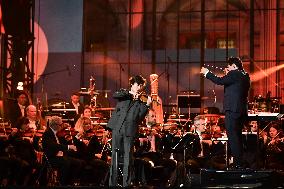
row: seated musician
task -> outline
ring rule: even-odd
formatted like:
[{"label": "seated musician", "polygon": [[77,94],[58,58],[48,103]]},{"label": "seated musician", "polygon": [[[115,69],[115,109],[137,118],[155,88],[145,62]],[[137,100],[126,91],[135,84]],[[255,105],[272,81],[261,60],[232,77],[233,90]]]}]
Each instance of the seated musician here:
[{"label": "seated musician", "polygon": [[251,121],[247,124],[246,124],[244,130],[243,128],[242,137],[244,150],[243,151],[243,159],[246,167],[254,169],[260,168],[264,166],[264,143],[266,143],[267,137],[267,132],[259,129],[257,121]]},{"label": "seated musician", "polygon": [[35,180],[33,179],[37,178],[37,176],[40,166],[37,161],[37,158],[33,143],[33,136],[29,127],[29,121],[26,117],[22,117],[17,121],[15,126],[18,128],[17,132],[10,135],[9,138],[9,144],[12,146],[13,150],[13,154],[16,159],[21,162],[22,165],[24,165],[24,170],[23,175],[22,175],[17,179],[21,179],[22,184],[28,185],[35,184]]},{"label": "seated musician", "polygon": [[[199,115],[194,118],[194,131],[198,136],[200,143],[200,149],[196,146],[194,151],[199,152],[197,156],[193,156],[193,160],[195,160],[196,161],[199,168],[205,168],[210,167],[215,168],[219,168],[223,169],[225,165],[225,160],[223,156],[224,154],[225,156],[225,147],[223,143],[214,141],[213,138],[218,138],[221,130],[219,126],[215,126],[215,125],[211,126],[211,130],[209,132],[206,126],[206,117],[202,115]],[[188,162],[192,163],[191,161]]]},{"label": "seated musician", "polygon": [[192,150],[191,157],[189,160],[189,164],[192,164],[191,160],[192,161],[193,160],[197,161],[197,166],[200,167],[204,167],[205,161],[204,157],[208,157],[209,153],[210,153],[209,149],[212,144],[212,141],[209,139],[208,141],[208,133],[205,133],[206,129],[206,120],[205,116],[199,115],[194,118],[194,122],[192,128],[193,128],[193,132],[196,134],[197,138]]},{"label": "seated musician", "polygon": [[38,112],[36,106],[32,105],[28,105],[30,106],[27,106],[26,111],[26,116],[29,121],[29,126],[31,129],[38,130],[45,130],[45,126],[43,125],[41,125],[38,115]]},{"label": "seated musician", "polygon": [[137,158],[135,159],[136,175],[137,180],[143,184],[145,184],[151,180],[153,176],[158,176],[156,175],[152,175],[151,167],[158,166],[163,167],[161,174],[159,176],[162,182],[170,180],[171,182],[175,172],[174,171],[176,168],[176,163],[174,160],[168,159],[162,156],[161,151],[162,153],[162,144],[160,132],[161,128],[156,122],[156,112],[152,109],[150,109],[145,117],[145,122],[146,128],[143,132],[144,138],[140,138],[136,143],[135,148],[136,152],[135,154]]},{"label": "seated musician", "polygon": [[81,117],[84,117],[91,118],[92,114],[92,108],[90,106],[86,105],[85,107],[84,105],[84,109],[82,114]]},{"label": "seated musician", "polygon": [[37,151],[41,151],[42,149],[41,145],[39,143],[41,142],[39,142],[46,127],[47,126],[43,125],[41,115],[39,115],[40,111],[39,113],[35,105],[28,105],[26,109],[26,117],[28,120],[28,126],[31,131],[33,131],[33,142],[34,146]]},{"label": "seated musician", "polygon": [[76,145],[77,149],[77,154],[78,158],[83,159],[88,163],[88,165],[92,167],[91,172],[93,176],[91,180],[87,180],[86,182],[90,182],[94,183],[98,185],[105,185],[107,180],[107,174],[109,170],[109,166],[106,161],[104,161],[101,159],[107,160],[107,158],[110,158],[107,153],[106,145],[108,145],[103,141],[106,139],[102,139],[103,146],[100,142],[95,132],[92,128],[92,126],[90,118],[84,117],[80,117],[77,121],[74,128],[78,133],[75,137],[74,140],[74,144]]},{"label": "seated musician", "polygon": [[74,122],[70,122],[71,126],[74,126],[76,122],[83,112],[84,106],[80,101],[80,94],[77,92],[73,92],[71,96],[69,104],[66,105],[66,108],[69,109],[74,109],[77,111],[71,111],[67,113],[67,117],[70,119],[74,119]]},{"label": "seated musician", "polygon": [[[92,124],[90,119],[86,117],[82,117],[80,118],[79,118],[75,125],[74,129],[79,133],[73,138],[77,141],[83,142],[87,148],[88,152],[88,158],[93,158],[95,157],[99,159],[103,158],[101,153],[103,149],[103,147],[98,138],[96,135],[96,130],[93,129]],[[80,150],[82,149],[77,149]]]},{"label": "seated musician", "polygon": [[12,127],[15,127],[15,125],[17,121],[20,117],[22,117],[26,115],[25,108],[31,103],[30,100],[28,93],[24,91],[18,91],[16,95],[16,102],[12,103],[9,107],[11,107],[7,110],[8,114],[8,118],[11,122]]},{"label": "seated musician", "polygon": [[280,123],[276,122],[269,127],[269,133],[265,145],[265,168],[272,169],[283,170],[284,168],[284,137],[283,132],[280,126]]},{"label": "seated musician", "polygon": [[161,141],[160,142],[161,137],[159,131],[161,130],[160,125],[157,124],[156,119],[156,114],[154,110],[150,108],[146,116],[145,117],[146,126],[149,130],[149,134],[147,135],[147,139],[150,143],[150,147],[149,151],[152,152],[156,152],[161,151],[161,149],[157,149],[161,146],[159,145]]},{"label": "seated musician", "polygon": [[72,145],[66,145],[62,143],[64,142],[59,141],[57,134],[61,129],[62,128],[64,123],[63,123],[61,118],[57,116],[52,116],[49,122],[49,126],[43,134],[42,141],[42,143],[43,151],[47,158],[47,160],[51,165],[53,168],[57,168],[59,171],[59,179],[61,184],[63,185],[74,184],[75,180],[75,179],[80,177],[80,173],[82,169],[85,165],[84,161],[68,156],[68,151],[76,151],[77,149],[75,145],[71,144]]}]

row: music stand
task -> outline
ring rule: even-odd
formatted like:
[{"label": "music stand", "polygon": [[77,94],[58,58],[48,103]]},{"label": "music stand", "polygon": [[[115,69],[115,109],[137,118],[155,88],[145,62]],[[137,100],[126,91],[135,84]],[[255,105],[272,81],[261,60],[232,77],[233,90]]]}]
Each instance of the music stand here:
[{"label": "music stand", "polygon": [[195,139],[196,139],[194,135],[190,134],[185,134],[187,135],[182,136],[178,142],[174,147],[171,147],[172,151],[177,151],[182,150],[183,152],[183,159],[182,163],[183,169],[182,168],[183,172],[182,171],[183,183],[179,186],[185,186],[189,187],[191,182],[191,180],[190,173],[187,173],[186,170],[186,152],[188,148],[188,146],[192,148],[191,149],[193,152],[193,147]]},{"label": "music stand", "polygon": [[[179,115],[180,114],[180,110],[181,108],[185,108],[188,110],[189,120],[191,117],[190,118],[191,109],[194,108],[199,108],[200,110],[201,106],[201,99],[200,95],[177,95],[177,107],[179,111]],[[196,113],[195,111],[194,113]]]},{"label": "music stand", "polygon": [[200,108],[201,106],[201,99],[200,95],[178,95],[177,102],[179,108]]}]

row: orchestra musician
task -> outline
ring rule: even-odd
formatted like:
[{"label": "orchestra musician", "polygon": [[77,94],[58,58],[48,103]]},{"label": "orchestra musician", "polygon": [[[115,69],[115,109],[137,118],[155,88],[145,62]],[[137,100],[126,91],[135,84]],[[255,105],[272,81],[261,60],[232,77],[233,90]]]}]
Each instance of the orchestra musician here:
[{"label": "orchestra musician", "polygon": [[[92,167],[91,168],[92,179],[85,181],[90,183],[91,182],[99,186],[102,186],[106,184],[108,171],[109,171],[109,166],[106,161],[102,161],[102,157],[107,155],[104,150],[106,144],[101,144],[99,141],[95,131],[93,130],[92,125],[90,118],[84,117],[80,117],[77,121],[74,128],[78,133],[74,138],[74,145],[76,146],[77,150],[77,158],[81,159],[87,162],[87,164]],[[87,175],[86,173],[84,176]]]},{"label": "orchestra musician", "polygon": [[244,131],[242,133],[244,144],[244,149],[243,158],[247,165],[245,166],[253,169],[262,168],[264,167],[264,161],[265,147],[264,145],[267,141],[267,132],[264,130],[259,129],[258,122],[256,121],[250,121],[246,128],[242,130]]},{"label": "orchestra musician", "polygon": [[[159,123],[158,125],[156,122],[156,114],[154,110],[150,108],[146,116],[145,117],[145,121],[146,127],[144,128],[145,130],[141,131],[144,133],[139,133],[144,135],[143,138],[139,138],[139,143],[142,144],[149,144],[149,149],[141,149],[144,150],[149,150],[149,151],[145,151],[147,152],[154,152],[161,151],[157,148],[161,146],[157,144],[160,142],[161,137],[159,133],[160,129]],[[139,146],[137,150],[136,148],[136,152],[139,151]],[[144,153],[146,152],[144,151]]]},{"label": "orchestra musician", "polygon": [[198,138],[197,140],[199,144],[195,143],[192,153],[193,151],[195,155],[194,155],[187,161],[188,165],[194,165],[195,162],[197,167],[188,166],[192,168],[191,172],[195,171],[199,172],[199,170],[195,168],[204,168],[209,167],[219,169],[223,169],[225,165],[225,161],[224,157],[225,153],[225,146],[220,142],[215,140],[216,138],[221,137],[221,131],[220,126],[216,125],[212,125],[211,128],[207,126],[207,119],[205,115],[198,115],[194,118],[193,127],[192,125],[194,132]]},{"label": "orchestra musician", "polygon": [[64,123],[63,123],[61,118],[57,116],[52,116],[49,121],[49,126],[43,134],[42,139],[42,143],[43,151],[46,157],[48,162],[50,163],[53,168],[58,168],[59,172],[59,176],[60,184],[65,185],[73,185],[76,178],[79,178],[83,167],[85,166],[85,162],[76,158],[75,158],[68,156],[68,151],[75,151],[77,150],[76,146],[72,144],[68,145],[64,144],[64,142],[60,141],[57,135],[57,134],[61,129],[62,128]]},{"label": "orchestra musician", "polygon": [[16,94],[16,102],[11,104],[9,109],[8,112],[8,119],[10,120],[12,127],[15,127],[15,125],[17,121],[20,117],[24,117],[26,115],[25,108],[30,104],[31,104],[30,100],[29,100],[30,98],[27,93],[28,92],[22,91],[18,91]]},{"label": "orchestra musician", "polygon": [[68,118],[70,119],[74,119],[74,122],[70,125],[74,126],[76,122],[83,112],[84,108],[84,106],[80,101],[80,94],[77,92],[73,92],[70,99],[72,100],[66,105],[67,110],[68,109],[73,109],[77,110],[74,112],[72,111],[68,112]]},{"label": "orchestra musician", "polygon": [[45,126],[40,123],[39,117],[37,109],[38,108],[34,105],[29,105],[28,107],[27,105],[26,112],[26,116],[29,121],[29,126],[31,129],[38,130],[45,130]]},{"label": "orchestra musician", "polygon": [[[137,133],[139,123],[141,123],[145,116],[150,106],[152,101],[151,97],[147,97],[147,102],[142,102],[140,98],[140,93],[146,83],[146,79],[144,79],[141,75],[137,75],[130,78],[129,80],[130,90],[125,89],[121,89],[113,94],[113,98],[118,100],[116,107],[107,125],[108,128],[112,130],[112,160],[111,164],[110,173],[109,186],[113,187],[117,186],[118,168],[118,162],[123,162],[123,187],[129,187],[133,179],[133,157],[134,143],[135,137]],[[124,159],[121,161],[117,159],[123,158]]]},{"label": "orchestra musician", "polygon": [[28,185],[35,184],[34,179],[38,173],[40,166],[37,161],[37,158],[33,143],[33,139],[31,134],[31,130],[28,125],[29,125],[29,121],[26,117],[22,117],[20,118],[19,118],[15,125],[18,129],[16,133],[12,133],[9,137],[9,143],[11,146],[13,150],[11,150],[12,152],[10,156],[15,158],[18,167],[18,171],[22,173],[23,174],[16,178],[18,186],[19,185]]},{"label": "orchestra musician", "polygon": [[82,117],[84,117],[91,118],[92,114],[92,109],[89,105],[85,105],[87,106],[84,106],[83,112],[81,116]]},{"label": "orchestra musician", "polygon": [[43,120],[35,105],[28,105],[26,109],[26,117],[28,121],[28,127],[32,133],[32,141],[34,146],[37,151],[41,151],[42,146],[41,148],[40,142],[42,135],[46,128],[42,120]]},{"label": "orchestra musician", "polygon": [[232,168],[238,169],[243,167],[243,161],[242,157],[243,153],[242,142],[242,130],[244,122],[247,117],[248,109],[248,100],[247,102],[249,87],[250,89],[250,79],[249,74],[244,71],[242,62],[240,58],[236,57],[230,57],[227,62],[228,65],[225,69],[225,76],[219,77],[215,75],[206,68],[202,67],[201,72],[207,79],[211,80],[215,84],[224,86],[224,101],[225,121],[225,125],[227,133],[229,144],[233,158],[233,163]]},{"label": "orchestra musician", "polygon": [[198,165],[198,167],[206,167],[204,166],[205,164],[207,159],[210,152],[210,150],[209,149],[212,144],[212,142],[209,137],[210,137],[210,133],[205,133],[206,131],[206,120],[205,116],[199,115],[194,118],[193,127],[194,133],[197,138],[196,138],[194,148],[193,146],[191,158],[197,161]]},{"label": "orchestra musician", "polygon": [[168,184],[173,185],[174,183],[176,164],[175,160],[165,158],[162,154],[163,147],[160,133],[161,131],[160,124],[156,124],[156,114],[154,110],[150,108],[145,118],[145,123],[146,127],[144,127],[142,131],[144,133],[138,133],[144,136],[136,141],[139,143],[135,145],[135,156],[136,154],[135,165],[136,169],[135,171],[137,180],[142,185],[146,184],[151,181],[152,177],[154,173],[153,173],[151,168],[155,166],[159,166],[162,171],[159,177],[161,184]]},{"label": "orchestra musician", "polygon": [[[92,126],[91,120],[89,118],[85,117],[80,117],[82,118],[79,118],[75,125],[74,130],[78,132],[74,139],[77,141],[83,142],[85,147],[84,147],[85,149],[87,151],[81,153],[79,152],[80,156],[84,156],[84,158],[89,158],[93,159],[95,156],[97,159],[101,159],[102,157],[103,144],[101,144],[97,136],[95,135],[97,134],[95,129]],[[83,149],[78,149],[78,151],[82,150]],[[86,152],[89,154],[85,154],[85,152]]]},{"label": "orchestra musician", "polygon": [[269,131],[269,133],[266,140],[265,147],[265,168],[270,169],[284,170],[284,137],[283,132],[281,128],[279,123],[275,122],[276,123],[271,124],[268,131]]}]

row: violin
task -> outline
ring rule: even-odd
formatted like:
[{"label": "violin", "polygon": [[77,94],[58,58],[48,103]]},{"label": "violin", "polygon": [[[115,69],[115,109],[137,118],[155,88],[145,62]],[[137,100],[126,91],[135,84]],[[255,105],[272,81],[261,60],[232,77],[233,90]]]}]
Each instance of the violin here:
[{"label": "violin", "polygon": [[145,103],[146,103],[148,99],[148,95],[144,92],[139,96],[140,101],[141,101]]},{"label": "violin", "polygon": [[90,140],[95,134],[96,136],[96,130],[94,129],[90,129],[86,131],[85,131],[83,136],[81,138],[86,140]]},{"label": "violin", "polygon": [[36,130],[30,128],[28,129],[27,129],[23,131],[22,132],[22,136],[24,137],[28,137],[33,138],[35,131]]},{"label": "violin", "polygon": [[[157,102],[158,104],[157,96],[155,95],[147,95],[145,91],[141,91],[138,95],[138,99],[144,103],[147,103],[148,99],[148,97],[151,97],[151,101],[153,102]],[[156,96],[156,98],[152,98],[155,96]]]},{"label": "violin", "polygon": [[72,145],[73,143],[73,137],[75,137],[78,133],[79,132],[74,130],[76,129],[72,128],[71,127],[69,124],[64,123],[61,129],[56,133],[57,137],[62,138],[64,138],[67,142],[71,142]]},{"label": "violin", "polygon": [[211,140],[211,134],[206,132],[202,133],[201,134],[202,140]]},{"label": "violin", "polygon": [[279,137],[271,139],[269,143],[268,142],[268,146],[271,145],[276,145],[280,143],[283,143],[284,141],[284,137],[280,138]]}]

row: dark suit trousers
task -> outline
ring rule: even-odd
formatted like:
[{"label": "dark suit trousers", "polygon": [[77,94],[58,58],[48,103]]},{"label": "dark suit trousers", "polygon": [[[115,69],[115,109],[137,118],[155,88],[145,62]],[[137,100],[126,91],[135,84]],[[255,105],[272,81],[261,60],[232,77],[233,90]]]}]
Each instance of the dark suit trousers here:
[{"label": "dark suit trousers", "polygon": [[[133,180],[133,151],[134,137],[125,136],[125,135],[126,134],[113,132],[112,135],[112,161],[111,165],[110,172],[109,186],[114,187],[112,186],[117,186],[118,169],[118,165],[116,163],[124,162],[123,163],[123,187],[126,187],[130,185],[132,180]],[[117,150],[118,152],[117,154],[116,152]],[[118,157],[116,157],[117,155],[118,154]]]},{"label": "dark suit trousers", "polygon": [[59,169],[60,177],[60,184],[64,185],[73,184],[76,179],[80,178],[80,174],[82,173],[82,170],[85,165],[85,161],[81,160],[75,158],[64,156],[61,157],[57,157],[51,158],[49,160],[52,166],[52,167],[57,168]]},{"label": "dark suit trousers", "polygon": [[227,133],[229,144],[229,148],[230,146],[231,153],[234,159],[234,164],[239,165],[241,164],[242,160],[243,149],[242,138],[242,131],[243,125],[246,117],[247,116],[240,113],[232,112],[230,111],[226,111],[225,114],[225,125]]}]

